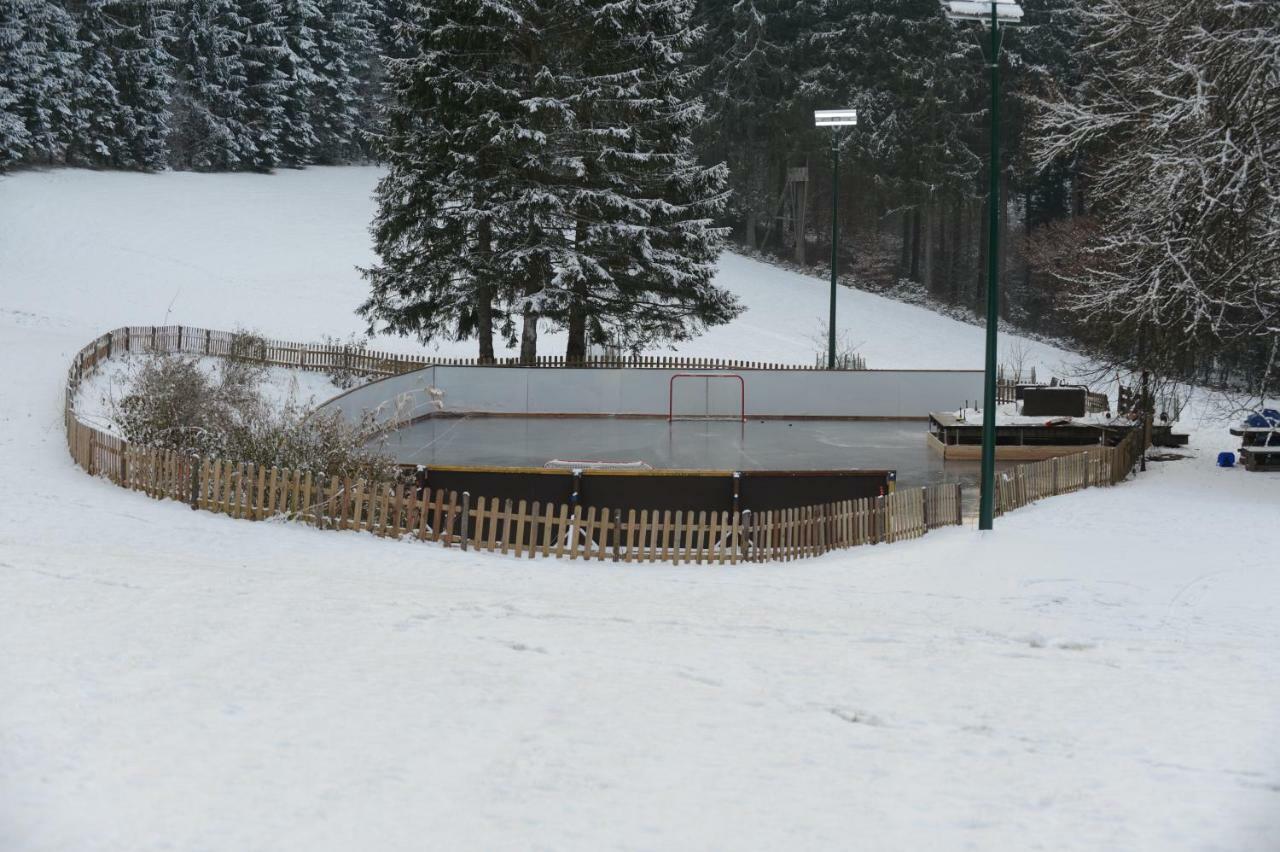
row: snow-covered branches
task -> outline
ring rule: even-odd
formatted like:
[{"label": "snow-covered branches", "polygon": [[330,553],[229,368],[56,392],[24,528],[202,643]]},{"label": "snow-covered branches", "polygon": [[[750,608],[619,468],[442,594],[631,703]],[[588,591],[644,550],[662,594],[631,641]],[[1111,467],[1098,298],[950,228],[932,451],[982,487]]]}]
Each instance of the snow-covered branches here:
[{"label": "snow-covered branches", "polygon": [[712,222],[725,203],[725,169],[697,163],[690,137],[703,112],[692,93],[682,53],[690,38],[690,0],[631,2],[518,0],[509,3],[409,2],[416,57],[392,63],[389,123],[383,152],[391,168],[379,188],[380,207],[373,231],[382,263],[366,271],[374,292],[362,309],[373,325],[426,339],[440,335],[480,337],[482,357],[491,356],[494,331],[514,336],[514,318],[521,317],[522,357],[533,359],[540,318],[567,326],[570,357],[583,355],[588,338],[628,333],[632,339],[681,339],[734,315],[733,299],[709,283],[722,236]]},{"label": "snow-covered branches", "polygon": [[1111,355],[1174,373],[1193,371],[1207,359],[1239,359],[1246,365],[1270,347],[1280,329],[1280,4],[1246,0],[1101,0],[1086,13],[1087,75],[1078,90],[1040,101],[1039,138],[1034,157],[1042,168],[1066,157],[1085,161],[1098,226],[1079,263],[1065,275],[1073,286],[1069,303]]}]

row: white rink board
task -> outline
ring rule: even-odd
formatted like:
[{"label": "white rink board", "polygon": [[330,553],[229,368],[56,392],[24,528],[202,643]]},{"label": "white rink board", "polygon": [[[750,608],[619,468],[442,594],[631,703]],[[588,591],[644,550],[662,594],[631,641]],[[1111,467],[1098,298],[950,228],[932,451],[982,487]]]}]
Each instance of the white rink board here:
[{"label": "white rink board", "polygon": [[[434,366],[364,385],[328,401],[321,410],[338,410],[352,420],[371,410],[381,422],[410,421],[440,413],[449,414],[620,416],[668,417],[672,376],[722,374],[723,370],[695,370],[620,368],[547,368]],[[715,381],[713,409],[727,407],[726,393],[745,394],[746,418],[925,418],[931,411],[954,410],[981,397],[983,380],[982,371],[873,370],[869,371],[742,370],[743,391],[728,381]]]}]

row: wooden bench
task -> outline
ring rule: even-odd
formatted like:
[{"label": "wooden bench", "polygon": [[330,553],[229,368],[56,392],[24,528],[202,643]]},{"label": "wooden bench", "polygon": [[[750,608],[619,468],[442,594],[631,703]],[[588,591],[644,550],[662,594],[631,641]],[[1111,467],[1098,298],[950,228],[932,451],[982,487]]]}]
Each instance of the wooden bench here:
[{"label": "wooden bench", "polygon": [[1239,450],[1245,469],[1251,471],[1263,471],[1280,470],[1280,445],[1275,446],[1244,446]]}]

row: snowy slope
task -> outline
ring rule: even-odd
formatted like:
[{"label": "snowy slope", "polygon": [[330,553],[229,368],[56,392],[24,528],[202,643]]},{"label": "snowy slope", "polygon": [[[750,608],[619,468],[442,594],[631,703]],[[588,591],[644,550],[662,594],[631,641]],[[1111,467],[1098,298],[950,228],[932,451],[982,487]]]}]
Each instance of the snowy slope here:
[{"label": "snowy slope", "polygon": [[[11,280],[3,307],[69,319],[94,316],[94,334],[120,325],[175,323],[225,329],[248,326],[275,337],[307,341],[364,331],[363,322],[353,313],[368,291],[356,268],[374,262],[366,229],[374,211],[370,194],[378,172],[372,168],[282,171],[275,176],[178,174],[150,175],[65,170],[25,174],[0,183],[0,267]],[[724,255],[718,281],[740,295],[748,310],[734,325],[717,329],[674,350],[689,355],[810,363],[825,344],[812,341],[827,317],[829,285],[821,279],[803,276],[734,255]],[[919,308],[843,288],[838,303],[838,327],[866,355],[872,368],[982,368],[983,341],[974,328]],[[1029,364],[1056,370],[1065,354],[1028,340]],[[476,356],[476,343],[441,341],[430,348],[442,354]],[[544,354],[563,354],[563,338],[547,330],[540,341]],[[380,339],[378,346],[402,351],[422,351],[412,340]],[[57,281],[58,303],[52,305],[47,284]]]},{"label": "snowy slope", "polygon": [[[1213,468],[1211,454],[1231,441],[1206,425],[1195,458],[1155,466],[1135,483],[1048,500],[1001,520],[993,536],[952,528],[916,541],[788,564],[713,568],[514,561],[273,523],[251,524],[161,503],[89,478],[68,462],[60,426],[61,383],[70,354],[96,333],[121,323],[170,321],[228,327],[249,319],[270,333],[303,339],[353,330],[372,171],[316,169],[273,176],[26,174],[0,181],[0,508],[0,850],[693,849],[1275,849],[1280,828],[1280,571],[1276,571],[1280,479]],[[823,284],[729,257],[722,274],[752,305],[741,322],[686,351],[809,360],[809,318],[822,316]],[[873,366],[970,366],[981,349],[981,330],[850,293]]]}]

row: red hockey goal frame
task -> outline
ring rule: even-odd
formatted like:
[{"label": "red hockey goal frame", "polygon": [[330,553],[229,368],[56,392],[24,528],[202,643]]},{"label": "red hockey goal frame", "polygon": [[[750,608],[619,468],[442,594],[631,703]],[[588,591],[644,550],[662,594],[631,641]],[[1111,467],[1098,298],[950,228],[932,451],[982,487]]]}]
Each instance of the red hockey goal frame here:
[{"label": "red hockey goal frame", "polygon": [[[675,420],[732,420],[744,423],[746,419],[745,408],[745,381],[742,375],[731,373],[676,373],[671,376],[669,382],[669,401],[667,422],[671,422]],[[696,379],[736,379],[739,384],[740,407],[738,416],[723,416],[707,414],[701,415],[684,415],[677,417],[674,410],[674,391],[676,380],[681,378]]]}]

